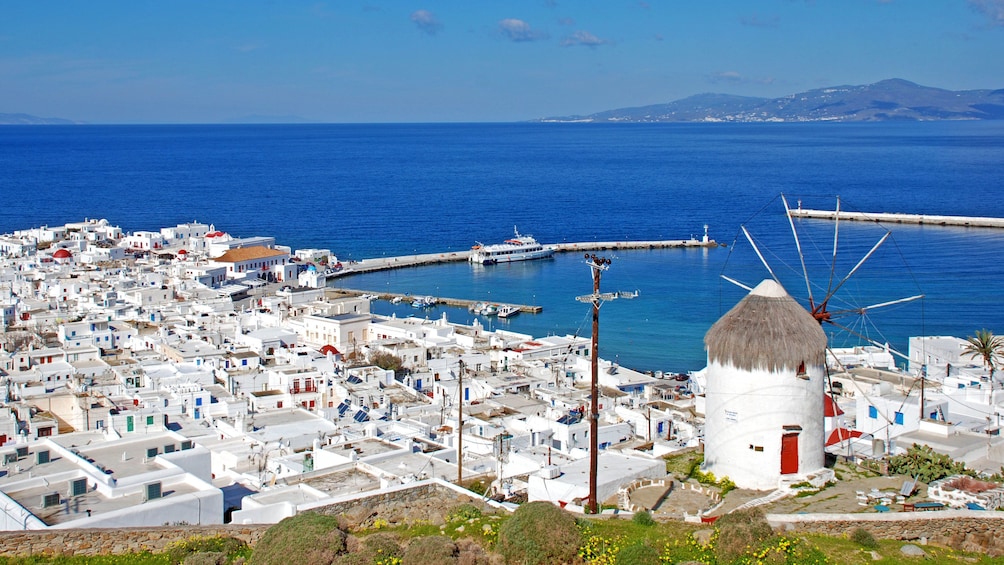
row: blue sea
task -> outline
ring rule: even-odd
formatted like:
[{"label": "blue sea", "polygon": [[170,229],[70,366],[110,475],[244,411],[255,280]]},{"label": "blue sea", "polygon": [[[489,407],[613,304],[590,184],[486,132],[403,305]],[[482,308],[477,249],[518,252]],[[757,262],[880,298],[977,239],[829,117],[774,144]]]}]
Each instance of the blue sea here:
[{"label": "blue sea", "polygon": [[[838,325],[824,325],[834,347],[886,341],[905,353],[909,335],[969,335],[982,327],[1004,334],[1004,230],[839,223],[835,255],[833,221],[796,221],[810,282],[808,288],[780,196],[808,208],[833,208],[839,196],[842,210],[1004,217],[1004,121],[846,124],[469,124],[302,125],[0,126],[0,232],[102,217],[130,232],[197,220],[238,236],[268,235],[293,248],[330,248],[341,260],[454,251],[507,239],[515,227],[545,243],[587,241],[681,239],[704,234],[725,245],[712,249],[664,249],[598,252],[613,261],[602,277],[602,291],[640,291],[637,299],[608,301],[601,307],[600,355],[641,370],[686,371],[704,366],[703,335],[745,292],[722,275],[751,286],[770,276],[756,250],[795,298],[820,302],[830,288],[839,287],[827,306]],[[483,323],[533,335],[589,335],[591,307],[574,299],[592,291],[591,273],[580,254],[558,254],[554,259],[483,268],[464,263],[407,269],[342,278],[335,285],[349,288],[541,305],[543,313]],[[378,313],[472,321],[466,310],[442,307],[419,311],[378,301],[372,307]],[[923,294],[924,298],[872,309],[868,307]],[[887,229],[892,235],[871,252]]]}]

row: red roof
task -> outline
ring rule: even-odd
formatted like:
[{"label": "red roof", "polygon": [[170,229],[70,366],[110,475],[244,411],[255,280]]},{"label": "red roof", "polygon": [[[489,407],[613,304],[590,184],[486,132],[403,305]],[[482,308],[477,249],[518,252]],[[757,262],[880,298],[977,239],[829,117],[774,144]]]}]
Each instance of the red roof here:
[{"label": "red roof", "polygon": [[320,350],[321,353],[326,355],[330,353],[337,355],[339,354],[339,352],[336,348],[331,345],[324,345]]},{"label": "red roof", "polygon": [[72,253],[64,248],[60,248],[55,252],[53,254],[53,258],[58,259],[66,259],[72,257]]},{"label": "red roof", "polygon": [[826,394],[824,402],[824,417],[832,417],[842,415],[845,413],[828,394],[827,396]]},{"label": "red roof", "polygon": [[836,428],[829,434],[824,446],[828,446],[848,440],[852,438],[857,438],[862,436],[864,433],[856,430],[850,430],[846,428]]},{"label": "red roof", "polygon": [[179,256],[180,255],[184,255],[188,253],[185,249],[182,249],[178,251]]}]

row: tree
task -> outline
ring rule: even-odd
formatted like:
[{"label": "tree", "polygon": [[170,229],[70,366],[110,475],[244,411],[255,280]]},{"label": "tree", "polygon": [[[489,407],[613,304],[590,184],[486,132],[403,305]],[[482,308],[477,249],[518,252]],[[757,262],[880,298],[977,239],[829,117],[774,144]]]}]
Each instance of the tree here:
[{"label": "tree", "polygon": [[368,361],[369,363],[385,370],[391,370],[397,373],[403,367],[403,360],[399,357],[391,353],[382,351],[371,352]]},{"label": "tree", "polygon": [[983,329],[975,332],[975,335],[966,338],[967,342],[964,347],[963,355],[973,358],[981,358],[984,365],[989,368],[989,379],[992,387],[994,380],[994,375],[997,363],[1004,355],[1004,337],[995,335],[989,330]]}]

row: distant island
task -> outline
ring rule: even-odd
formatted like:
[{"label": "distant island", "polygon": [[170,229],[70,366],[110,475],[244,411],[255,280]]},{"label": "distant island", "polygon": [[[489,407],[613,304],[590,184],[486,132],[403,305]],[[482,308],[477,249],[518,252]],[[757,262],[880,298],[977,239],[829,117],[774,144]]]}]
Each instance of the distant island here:
[{"label": "distant island", "polygon": [[60,118],[45,118],[22,113],[0,113],[0,125],[72,125],[81,123],[72,120]]},{"label": "distant island", "polygon": [[827,121],[850,122],[884,121],[985,120],[1004,120],[1004,89],[953,91],[923,86],[901,79],[888,79],[870,85],[826,87],[778,98],[763,98],[718,94],[700,94],[663,104],[609,110],[588,115],[539,118],[531,122],[645,123],[672,122],[818,122]]},{"label": "distant island", "polygon": [[[715,93],[700,94],[667,103],[602,111],[595,114],[546,117],[527,121],[540,123],[652,123],[673,122],[823,122],[925,121],[946,120],[1004,120],[1004,89],[988,89],[955,91],[924,86],[902,79],[887,79],[870,85],[825,87],[777,98],[764,98]],[[70,125],[85,123],[63,118],[45,118],[22,113],[0,113],[0,125]],[[290,115],[277,116],[252,115],[223,120],[227,124],[313,123],[308,119]]]}]

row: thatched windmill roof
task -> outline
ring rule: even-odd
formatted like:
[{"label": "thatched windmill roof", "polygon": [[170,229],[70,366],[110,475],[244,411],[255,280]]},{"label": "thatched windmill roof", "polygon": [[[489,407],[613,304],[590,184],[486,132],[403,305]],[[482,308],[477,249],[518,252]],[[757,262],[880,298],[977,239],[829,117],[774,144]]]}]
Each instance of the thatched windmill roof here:
[{"label": "thatched windmill roof", "polygon": [[826,337],[819,323],[776,282],[769,279],[763,281],[710,328],[704,339],[709,361],[716,361],[723,365],[729,364],[744,370],[758,369],[775,371],[781,368],[796,369],[801,363],[812,364],[822,364],[825,359]]}]

